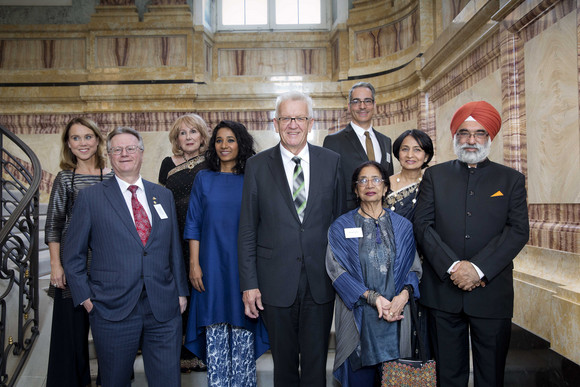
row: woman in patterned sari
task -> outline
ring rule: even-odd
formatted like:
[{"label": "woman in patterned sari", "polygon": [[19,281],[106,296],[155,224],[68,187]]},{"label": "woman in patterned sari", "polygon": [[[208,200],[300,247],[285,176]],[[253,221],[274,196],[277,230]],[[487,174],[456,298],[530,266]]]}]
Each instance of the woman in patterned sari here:
[{"label": "woman in patterned sari", "polygon": [[404,131],[394,142],[393,145],[393,155],[399,160],[401,167],[401,171],[391,176],[390,181],[391,188],[387,196],[386,206],[396,213],[405,217],[411,221],[413,220],[414,210],[420,182],[422,178],[424,168],[426,168],[434,155],[433,144],[429,136],[425,133],[416,129]]}]

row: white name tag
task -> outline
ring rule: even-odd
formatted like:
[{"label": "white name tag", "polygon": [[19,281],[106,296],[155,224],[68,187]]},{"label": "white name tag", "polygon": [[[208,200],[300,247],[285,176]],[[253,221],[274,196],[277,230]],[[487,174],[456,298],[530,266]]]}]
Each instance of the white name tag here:
[{"label": "white name tag", "polygon": [[168,217],[161,204],[154,204],[154,208],[155,208],[158,214],[161,219],[167,219]]},{"label": "white name tag", "polygon": [[356,228],[345,228],[344,230],[345,234],[345,238],[361,238],[363,237],[362,228],[358,227],[354,227]]}]

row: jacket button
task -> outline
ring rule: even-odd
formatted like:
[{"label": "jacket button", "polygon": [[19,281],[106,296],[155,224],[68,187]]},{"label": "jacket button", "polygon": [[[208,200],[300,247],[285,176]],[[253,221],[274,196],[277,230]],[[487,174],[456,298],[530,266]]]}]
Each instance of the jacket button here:
[{"label": "jacket button", "polygon": [[473,196],[474,195],[474,191],[472,190],[470,190],[469,193],[470,196]]},{"label": "jacket button", "polygon": [[467,216],[472,216],[472,214],[469,210],[467,213]]},{"label": "jacket button", "polygon": [[470,239],[471,238],[470,235],[465,235],[465,239]]}]

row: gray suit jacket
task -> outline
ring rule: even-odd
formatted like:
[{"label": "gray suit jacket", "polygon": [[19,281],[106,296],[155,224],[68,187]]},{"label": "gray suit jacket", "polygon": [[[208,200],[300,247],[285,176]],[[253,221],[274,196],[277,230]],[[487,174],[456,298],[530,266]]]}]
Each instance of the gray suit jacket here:
[{"label": "gray suit jacket", "polygon": [[293,303],[297,293],[302,265],[305,265],[311,292],[316,303],[331,302],[334,298],[334,291],[325,269],[325,256],[327,244],[327,234],[330,224],[342,213],[344,205],[340,156],[332,151],[308,144],[310,155],[310,185],[303,223],[298,217],[283,166],[279,145],[264,151],[249,159],[246,164],[238,240],[240,283],[241,291],[259,288],[264,303],[272,306],[287,307]]},{"label": "gray suit jacket", "polygon": [[[344,210],[351,210],[357,207],[356,203],[356,199],[351,189],[352,174],[361,163],[368,161],[368,157],[357,136],[352,126],[349,123],[345,128],[336,133],[326,136],[323,143],[323,147],[333,150],[341,155],[341,164],[343,176],[344,189],[347,200],[347,208]],[[391,139],[384,135],[373,129],[380,146],[381,158],[381,164],[387,171],[389,176],[393,174],[393,165],[391,155]]]},{"label": "gray suit jacket", "polygon": [[[76,306],[90,297],[94,305],[94,309],[102,318],[112,321],[119,321],[127,317],[136,304],[144,286],[155,318],[160,321],[166,321],[180,314],[178,296],[187,296],[188,292],[173,197],[170,191],[158,185],[143,180],[146,195],[153,219],[151,233],[147,243],[144,247],[115,177],[80,191],[74,207],[68,234],[65,240],[63,262],[67,280]],[[153,205],[160,204],[169,218],[161,219]],[[92,260],[89,276],[87,272],[87,250],[92,248]]]}]

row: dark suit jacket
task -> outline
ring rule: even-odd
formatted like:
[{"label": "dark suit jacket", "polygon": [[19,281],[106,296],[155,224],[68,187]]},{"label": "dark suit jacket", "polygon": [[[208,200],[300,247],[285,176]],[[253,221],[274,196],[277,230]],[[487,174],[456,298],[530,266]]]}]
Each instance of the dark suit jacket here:
[{"label": "dark suit jacket", "polygon": [[[511,318],[513,313],[513,296],[512,261],[530,238],[524,175],[512,169],[486,160],[470,170],[465,163],[455,160],[427,168],[420,186],[414,221],[414,230],[418,246],[424,257],[422,277],[420,287],[422,303],[428,307],[456,314],[463,309],[466,314],[477,317],[500,318]],[[485,287],[479,287],[470,292],[463,291],[453,284],[447,271],[454,261],[466,259],[479,267],[484,274]]]},{"label": "dark suit jacket", "polygon": [[242,291],[259,288],[261,292],[263,302],[271,306],[288,307],[295,301],[303,262],[305,266],[312,295],[316,303],[325,303],[334,300],[334,291],[325,270],[325,256],[327,245],[327,233],[330,225],[341,213],[344,206],[341,184],[340,156],[332,151],[308,144],[310,155],[310,183],[304,220],[301,224],[296,211],[284,169],[279,145],[264,151],[249,159],[246,164],[238,240],[240,283]]},{"label": "dark suit jacket", "polygon": [[[326,136],[323,143],[323,147],[333,150],[341,155],[341,162],[345,194],[347,199],[347,210],[351,210],[357,207],[355,195],[352,192],[351,185],[352,175],[356,168],[363,162],[368,161],[368,157],[357,136],[352,126],[349,123],[345,128],[336,133]],[[391,139],[384,135],[373,129],[380,146],[381,158],[381,164],[387,171],[389,176],[393,174],[393,165],[391,155]]]},{"label": "dark suit jacket", "polygon": [[[166,321],[180,314],[178,296],[188,296],[183,259],[173,197],[170,191],[158,185],[142,180],[153,219],[151,233],[146,246],[143,246],[128,208],[115,177],[80,191],[74,207],[68,234],[65,242],[63,262],[67,281],[71,289],[75,306],[90,298],[94,305],[94,309],[102,318],[112,321],[119,321],[127,317],[137,303],[144,286],[155,318],[160,321]],[[92,249],[91,275],[87,275],[86,257],[88,248]],[[167,215],[168,219],[161,219],[154,207],[154,203],[161,204]]]}]

